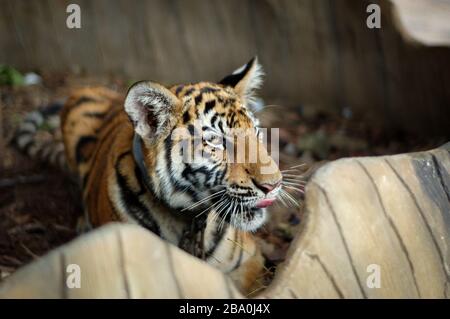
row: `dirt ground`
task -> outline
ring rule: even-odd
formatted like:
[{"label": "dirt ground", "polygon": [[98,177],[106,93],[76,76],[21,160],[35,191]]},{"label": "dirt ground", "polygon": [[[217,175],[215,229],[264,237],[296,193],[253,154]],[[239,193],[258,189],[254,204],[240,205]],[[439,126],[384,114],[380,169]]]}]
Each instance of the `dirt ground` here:
[{"label": "dirt ground", "polygon": [[[71,179],[55,169],[32,161],[18,152],[8,144],[23,115],[36,108],[64,98],[71,88],[90,84],[103,85],[125,92],[128,82],[117,78],[94,78],[61,74],[42,74],[43,82],[38,85],[15,87],[0,86],[0,280],[24,265],[77,236],[75,229],[77,218],[83,213],[78,189]],[[304,178],[306,181],[314,169],[327,161],[350,156],[383,155],[430,149],[445,143],[443,139],[425,141],[420,138],[402,134],[387,138],[380,130],[349,116],[333,116],[313,112],[305,106],[290,108],[268,103],[269,105],[259,116],[263,123],[263,127],[280,127],[280,168],[285,169],[303,163],[307,165],[296,168],[298,174],[306,173]],[[302,220],[301,208],[293,206],[287,208],[279,204],[272,207],[272,221],[258,233],[264,253],[268,260],[268,268],[274,267],[284,260],[286,251]],[[302,194],[294,191],[292,195],[302,204]]]}]

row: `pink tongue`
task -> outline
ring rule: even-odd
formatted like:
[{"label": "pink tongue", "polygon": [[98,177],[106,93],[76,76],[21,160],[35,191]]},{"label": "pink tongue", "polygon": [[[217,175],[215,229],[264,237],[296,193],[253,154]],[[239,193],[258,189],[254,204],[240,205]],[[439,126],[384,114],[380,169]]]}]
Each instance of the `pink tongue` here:
[{"label": "pink tongue", "polygon": [[256,203],[256,207],[259,208],[264,208],[269,206],[276,200],[274,199],[264,199],[262,200],[261,200]]}]

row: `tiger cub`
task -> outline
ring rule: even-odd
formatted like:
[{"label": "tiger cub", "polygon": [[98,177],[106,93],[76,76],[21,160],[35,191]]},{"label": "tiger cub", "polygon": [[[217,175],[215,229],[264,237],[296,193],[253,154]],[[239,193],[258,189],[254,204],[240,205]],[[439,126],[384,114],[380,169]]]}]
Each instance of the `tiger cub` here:
[{"label": "tiger cub", "polygon": [[[18,144],[32,155],[41,154],[67,164],[70,171],[78,177],[81,185],[87,223],[95,227],[114,221],[136,223],[229,274],[241,291],[249,291],[263,270],[263,258],[251,234],[267,221],[266,207],[274,202],[281,187],[282,175],[258,135],[258,122],[251,110],[255,90],[261,85],[263,72],[255,57],[251,61],[218,83],[204,82],[167,87],[151,81],[138,82],[131,87],[125,97],[106,88],[88,88],[77,90],[70,96],[59,114],[63,145],[46,143],[47,151],[39,150],[39,144],[31,138],[35,132],[29,124],[19,137]],[[234,156],[240,146],[247,151],[238,161]],[[256,156],[249,156],[251,145],[256,146]],[[244,137],[238,146],[238,130]]]}]

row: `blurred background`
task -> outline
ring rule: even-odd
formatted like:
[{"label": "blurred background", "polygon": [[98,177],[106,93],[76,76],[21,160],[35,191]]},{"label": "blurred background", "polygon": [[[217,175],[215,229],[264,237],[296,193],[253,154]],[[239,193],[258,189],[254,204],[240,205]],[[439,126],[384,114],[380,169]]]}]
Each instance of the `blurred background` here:
[{"label": "blurred background", "polygon": [[[5,276],[20,266],[74,237],[76,219],[82,210],[77,189],[70,179],[42,163],[35,163],[22,156],[7,144],[24,114],[31,110],[64,98],[73,87],[88,85],[104,85],[123,92],[136,80],[149,79],[168,84],[206,80],[216,82],[257,54],[266,72],[265,83],[260,93],[267,107],[259,113],[265,127],[280,127],[281,166],[285,167],[304,162],[313,164],[348,156],[384,155],[431,149],[450,140],[450,0],[191,0],[137,0],[133,1],[119,0],[74,1],[56,0],[0,0],[0,272]],[[285,250],[301,218],[297,210],[284,210],[263,235],[266,254],[275,264],[283,259]],[[81,10],[81,28],[69,29],[66,25],[67,5],[77,3]],[[367,27],[367,6],[377,4],[380,8],[381,27],[372,29]]]}]

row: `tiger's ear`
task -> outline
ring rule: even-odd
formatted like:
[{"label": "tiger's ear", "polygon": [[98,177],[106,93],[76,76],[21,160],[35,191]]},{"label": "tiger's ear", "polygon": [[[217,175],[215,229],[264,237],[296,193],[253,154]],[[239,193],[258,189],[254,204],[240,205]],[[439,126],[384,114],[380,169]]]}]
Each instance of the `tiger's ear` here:
[{"label": "tiger's ear", "polygon": [[125,110],[132,122],[136,133],[141,136],[144,140],[154,140],[155,138],[162,137],[170,131],[175,125],[178,118],[177,113],[179,109],[180,102],[176,96],[168,89],[161,85],[150,81],[142,81],[136,83],[130,87],[124,104]]},{"label": "tiger's ear", "polygon": [[219,83],[225,86],[233,87],[236,92],[240,96],[245,100],[250,101],[254,99],[254,94],[255,90],[259,88],[262,84],[262,78],[264,74],[263,70],[261,66],[258,62],[258,60],[256,56],[246,64],[242,66],[236,70],[231,74],[222,79]]}]

